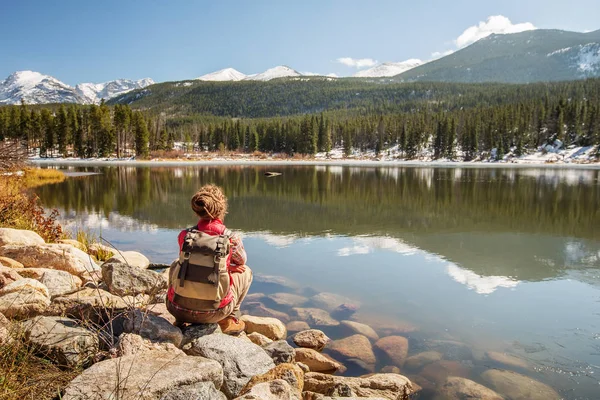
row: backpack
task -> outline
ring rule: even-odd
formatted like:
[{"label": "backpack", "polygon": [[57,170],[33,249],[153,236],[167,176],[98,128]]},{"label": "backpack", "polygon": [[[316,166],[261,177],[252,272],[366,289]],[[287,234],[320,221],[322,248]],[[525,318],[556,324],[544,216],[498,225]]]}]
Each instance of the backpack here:
[{"label": "backpack", "polygon": [[218,309],[223,298],[230,292],[230,277],[227,269],[230,250],[230,242],[231,232],[228,228],[220,235],[212,235],[198,230],[194,227],[187,230],[179,256],[178,262],[173,266],[169,275],[170,285],[174,291],[173,301],[180,306],[195,311],[213,311]]}]

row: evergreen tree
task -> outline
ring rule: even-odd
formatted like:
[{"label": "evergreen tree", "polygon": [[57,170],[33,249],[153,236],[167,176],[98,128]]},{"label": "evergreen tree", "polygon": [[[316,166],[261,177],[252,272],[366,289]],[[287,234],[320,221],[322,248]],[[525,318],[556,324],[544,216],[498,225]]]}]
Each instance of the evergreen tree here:
[{"label": "evergreen tree", "polygon": [[69,135],[68,130],[69,132],[68,118],[66,109],[63,103],[61,105],[55,119],[56,127],[56,138],[58,146],[58,150],[61,156],[66,157],[67,155],[67,139]]},{"label": "evergreen tree", "polygon": [[136,157],[143,158],[148,157],[149,153],[149,131],[145,120],[141,112],[137,111],[133,113],[133,122],[135,141],[135,145]]}]

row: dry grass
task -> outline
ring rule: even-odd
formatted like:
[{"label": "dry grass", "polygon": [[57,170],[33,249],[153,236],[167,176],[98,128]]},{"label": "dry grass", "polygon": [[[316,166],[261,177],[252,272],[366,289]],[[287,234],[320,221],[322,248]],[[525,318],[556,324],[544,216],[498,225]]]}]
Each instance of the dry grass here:
[{"label": "dry grass", "polygon": [[33,188],[41,185],[53,183],[60,183],[66,179],[64,173],[58,170],[52,169],[26,168],[24,171],[22,183],[25,188]]}]

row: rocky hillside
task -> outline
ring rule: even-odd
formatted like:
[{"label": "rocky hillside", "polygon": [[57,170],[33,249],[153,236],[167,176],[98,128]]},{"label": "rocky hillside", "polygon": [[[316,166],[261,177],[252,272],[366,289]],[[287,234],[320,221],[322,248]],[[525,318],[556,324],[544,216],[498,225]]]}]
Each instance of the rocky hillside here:
[{"label": "rocky hillside", "polygon": [[574,80],[600,76],[600,30],[586,33],[542,29],[511,34],[493,34],[465,48],[447,56],[409,70],[395,77],[395,80],[403,82],[414,81],[466,82],[470,83],[487,82],[524,83],[547,81]]},{"label": "rocky hillside", "polygon": [[[550,387],[518,372],[490,369],[475,378],[487,386],[470,379],[473,354],[465,345],[455,341],[427,340],[413,350],[411,343],[419,337],[417,327],[398,321],[372,322],[368,325],[357,320],[359,305],[346,298],[330,293],[321,293],[307,297],[308,288],[300,288],[280,277],[255,275],[253,289],[259,291],[246,297],[244,321],[247,329],[238,337],[224,335],[217,324],[176,326],[164,303],[167,284],[166,274],[153,271],[148,259],[139,253],[128,251],[111,254],[113,250],[94,243],[88,249],[80,242],[67,240],[57,244],[47,243],[34,232],[0,227],[0,341],[4,355],[12,349],[21,349],[16,370],[14,360],[0,357],[3,376],[19,373],[18,364],[24,359],[57,366],[75,377],[62,387],[54,380],[48,382],[53,398],[59,391],[63,400],[103,400],[118,392],[121,400],[209,399],[320,400],[344,397],[399,400],[421,391],[435,393],[449,399],[470,398],[503,399],[496,391],[518,398],[556,399],[560,396]],[[485,362],[516,368],[528,374],[529,365],[518,357],[489,351]],[[415,377],[417,384],[400,374],[400,368]],[[107,258],[102,264],[97,258]]]}]

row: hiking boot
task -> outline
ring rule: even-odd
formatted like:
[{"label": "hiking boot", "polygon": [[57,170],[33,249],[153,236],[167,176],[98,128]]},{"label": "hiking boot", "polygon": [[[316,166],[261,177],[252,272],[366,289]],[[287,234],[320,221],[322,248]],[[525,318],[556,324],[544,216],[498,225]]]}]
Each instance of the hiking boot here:
[{"label": "hiking boot", "polygon": [[237,335],[244,331],[245,327],[245,323],[234,316],[230,316],[218,322],[221,329],[224,334],[233,335]]}]

